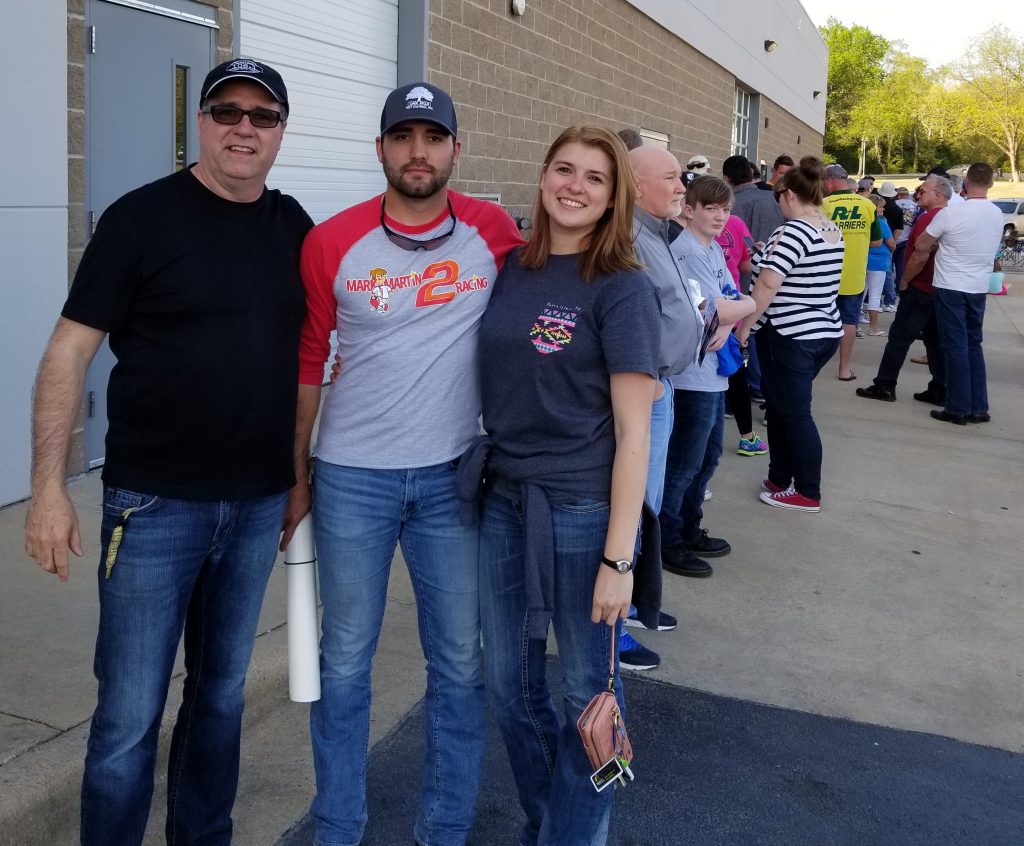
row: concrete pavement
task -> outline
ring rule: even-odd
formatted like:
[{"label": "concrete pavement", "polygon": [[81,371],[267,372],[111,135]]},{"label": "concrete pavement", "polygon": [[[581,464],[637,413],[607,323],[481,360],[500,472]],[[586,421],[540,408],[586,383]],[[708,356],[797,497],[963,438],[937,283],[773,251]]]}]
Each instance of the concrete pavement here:
[{"label": "concrete pavement", "polygon": [[[715,576],[702,582],[666,575],[665,608],[681,618],[675,633],[641,633],[638,638],[662,654],[663,664],[650,677],[722,695],[891,727],[918,730],[1018,752],[1024,751],[1024,614],[1024,569],[1021,564],[1024,483],[1024,274],[1009,272],[1009,296],[988,298],[985,342],[993,423],[958,427],[934,421],[911,395],[927,385],[927,368],[906,363],[894,405],[857,398],[853,389],[870,383],[886,339],[866,338],[856,344],[853,367],[858,381],[839,383],[833,362],[815,382],[815,412],[825,444],[823,511],[817,515],[779,511],[758,503],[756,492],[768,460],[734,455],[735,425],[726,421],[726,453],[712,485],[715,497],[705,508],[705,527],[732,542],[733,554],[714,561]],[[0,509],[0,564],[4,578],[0,601],[0,846],[76,842],[78,790],[88,719],[96,696],[91,664],[97,613],[95,584],[100,494],[98,472],[72,483],[87,552],[65,586],[38,570],[21,551],[25,503]],[[236,843],[272,844],[306,809],[312,790],[306,707],[287,702],[283,567],[272,576],[249,680],[242,779],[236,811]],[[394,567],[385,626],[375,671],[374,740],[384,735],[421,698],[424,678],[409,582],[401,565]],[[164,774],[159,774],[148,843],[161,843]],[[180,675],[173,683],[168,715],[172,716],[180,695]]]}]

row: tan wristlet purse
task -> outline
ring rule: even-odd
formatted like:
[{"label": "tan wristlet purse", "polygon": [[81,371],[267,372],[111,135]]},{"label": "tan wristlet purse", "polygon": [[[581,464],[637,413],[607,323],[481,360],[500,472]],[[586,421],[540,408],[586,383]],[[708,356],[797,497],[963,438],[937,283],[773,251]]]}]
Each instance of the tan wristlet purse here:
[{"label": "tan wristlet purse", "polygon": [[577,727],[589,760],[595,771],[590,777],[593,785],[599,793],[613,783],[625,785],[634,779],[630,766],[633,756],[633,752],[614,690],[615,672],[615,659],[618,628],[617,624],[612,627],[608,688],[595,696],[586,707],[577,722]]}]

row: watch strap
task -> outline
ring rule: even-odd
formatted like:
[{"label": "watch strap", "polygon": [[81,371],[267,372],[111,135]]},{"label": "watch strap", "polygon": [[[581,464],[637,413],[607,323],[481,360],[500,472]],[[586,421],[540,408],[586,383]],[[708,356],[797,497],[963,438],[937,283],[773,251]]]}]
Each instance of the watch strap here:
[{"label": "watch strap", "polygon": [[624,569],[620,567],[620,561],[625,562],[625,559],[615,560],[610,559],[603,555],[601,556],[601,563],[615,570],[620,573],[626,573],[631,572],[634,566],[632,561],[626,562],[628,563],[628,567]]}]

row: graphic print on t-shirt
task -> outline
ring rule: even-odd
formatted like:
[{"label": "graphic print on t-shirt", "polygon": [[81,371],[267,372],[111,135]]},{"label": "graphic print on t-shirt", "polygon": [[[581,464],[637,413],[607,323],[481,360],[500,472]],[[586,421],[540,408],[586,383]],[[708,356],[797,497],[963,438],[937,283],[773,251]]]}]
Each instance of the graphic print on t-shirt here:
[{"label": "graphic print on t-shirt", "polygon": [[393,292],[411,288],[416,289],[415,308],[422,308],[450,302],[459,294],[489,288],[489,277],[475,274],[466,279],[459,280],[459,262],[449,259],[430,263],[422,272],[414,272],[396,276],[389,275],[387,268],[377,266],[369,270],[367,278],[345,279],[345,290],[349,293],[369,293],[368,305],[371,311],[381,314],[389,313]]},{"label": "graphic print on t-shirt", "polygon": [[530,335],[533,344],[540,353],[545,355],[560,351],[571,342],[573,332],[579,312],[579,307],[569,308],[547,303],[543,311],[538,317],[531,330]]}]

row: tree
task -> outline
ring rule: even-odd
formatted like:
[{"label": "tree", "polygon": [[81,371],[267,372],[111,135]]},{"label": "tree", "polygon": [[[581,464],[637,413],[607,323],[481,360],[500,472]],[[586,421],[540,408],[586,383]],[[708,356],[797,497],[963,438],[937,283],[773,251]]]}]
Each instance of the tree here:
[{"label": "tree", "polygon": [[889,49],[889,43],[882,37],[859,25],[848,27],[842,24],[833,16],[819,30],[829,50],[828,95],[826,115],[825,147],[838,158],[852,157],[858,145],[863,149],[866,145],[866,137],[860,131],[856,122],[852,122],[854,109],[883,77],[882,63]]},{"label": "tree", "polygon": [[951,77],[961,83],[956,92],[959,122],[958,129],[964,133],[977,135],[991,142],[1007,157],[1014,181],[1020,181],[1020,156],[1024,141],[1024,40],[1016,38],[1005,27],[997,26],[973,40],[965,57],[949,69]]}]

